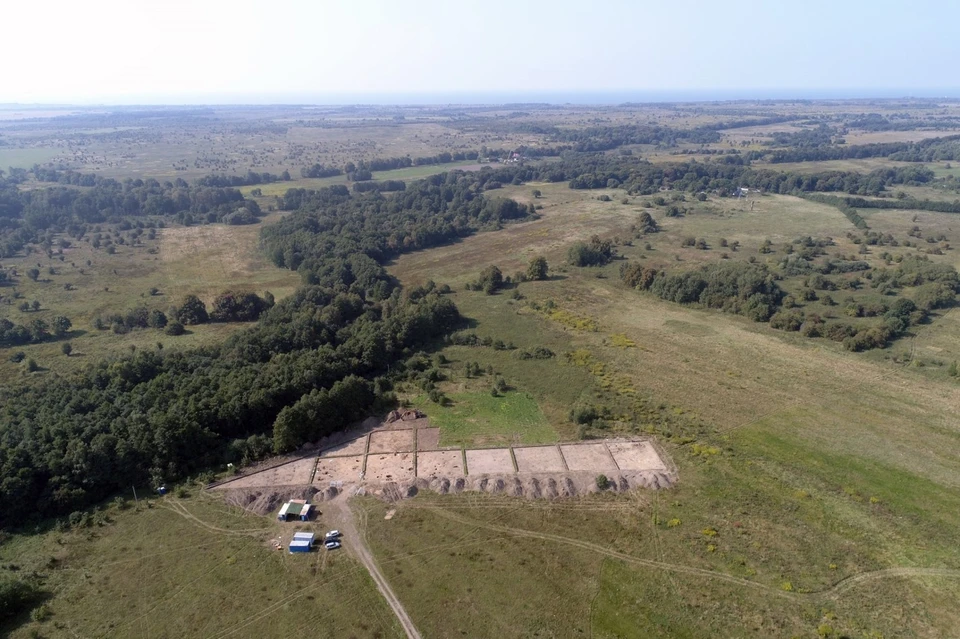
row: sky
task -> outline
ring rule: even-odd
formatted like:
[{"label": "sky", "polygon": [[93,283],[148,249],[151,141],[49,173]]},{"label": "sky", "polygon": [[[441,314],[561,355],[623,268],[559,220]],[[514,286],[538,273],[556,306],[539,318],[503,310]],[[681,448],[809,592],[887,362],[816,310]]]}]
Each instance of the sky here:
[{"label": "sky", "polygon": [[949,0],[720,0],[483,0],[83,0],[47,0],[43,2],[13,2],[1,10],[6,28],[0,39],[0,57],[4,62],[0,103],[120,104],[418,102],[482,102],[485,95],[508,101],[564,101],[577,94],[598,101],[681,96],[756,97],[960,96],[958,75],[960,3]]}]

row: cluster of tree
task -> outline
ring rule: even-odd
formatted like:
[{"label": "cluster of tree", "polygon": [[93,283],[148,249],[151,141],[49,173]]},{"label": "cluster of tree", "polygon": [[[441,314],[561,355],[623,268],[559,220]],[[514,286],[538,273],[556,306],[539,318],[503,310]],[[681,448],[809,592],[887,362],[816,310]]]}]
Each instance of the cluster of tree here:
[{"label": "cluster of tree", "polygon": [[[358,296],[309,285],[265,312],[256,326],[237,334],[222,345],[178,352],[139,350],[131,356],[94,362],[78,377],[48,379],[30,388],[3,389],[0,425],[0,525],[28,516],[71,512],[130,483],[161,482],[213,464],[231,461],[231,440],[267,434],[280,412],[314,390],[327,389],[355,374],[372,380],[375,397],[383,399],[387,387],[376,379],[389,367],[399,370],[408,353],[456,326],[459,318],[455,305],[435,292],[412,302],[398,293],[379,303],[368,303]],[[281,421],[276,450],[282,452],[303,442],[290,435]],[[327,425],[322,421],[300,436],[310,436]]]},{"label": "cluster of tree", "polygon": [[115,333],[122,334],[132,330],[148,328],[162,329],[168,326],[168,318],[164,312],[156,309],[151,310],[145,307],[138,307],[123,313],[106,313],[94,318],[92,322],[93,328],[97,330],[111,330]]},{"label": "cluster of tree", "polygon": [[218,174],[213,174],[196,179],[195,185],[199,187],[216,187],[220,188],[256,185],[261,184],[268,184],[283,181],[289,181],[292,179],[289,171],[284,171],[279,175],[272,174],[268,172],[264,172],[260,173],[249,170],[245,176],[230,176]]},{"label": "cluster of tree", "polygon": [[599,236],[593,235],[588,243],[580,241],[574,243],[568,250],[568,263],[574,266],[582,267],[595,266],[602,266],[610,262],[614,255],[613,243],[609,240],[603,240]]},{"label": "cluster of tree", "polygon": [[0,228],[6,241],[33,241],[37,231],[49,229],[60,230],[83,229],[83,225],[119,221],[125,217],[166,216],[185,224],[200,222],[219,222],[238,212],[244,219],[255,218],[262,213],[255,201],[246,199],[235,188],[191,186],[181,179],[163,182],[151,179],[127,179],[122,182],[97,176],[95,185],[85,190],[68,187],[52,187],[22,191],[7,179],[0,179]]},{"label": "cluster of tree", "polygon": [[490,296],[503,288],[505,281],[501,271],[496,265],[492,265],[482,270],[478,279],[466,285],[467,290],[483,291]]},{"label": "cluster of tree", "polygon": [[799,146],[791,148],[777,149],[769,152],[759,151],[752,151],[745,154],[746,159],[757,160],[762,159],[772,163],[783,163],[853,159],[860,159],[878,157],[886,157],[909,150],[912,143],[877,143],[857,145],[834,145],[828,141],[818,146]]},{"label": "cluster of tree", "polygon": [[553,140],[572,143],[572,149],[576,152],[603,152],[627,145],[642,144],[670,147],[682,143],[708,144],[717,142],[722,138],[715,127],[701,127],[690,129],[679,129],[657,125],[647,125],[631,124],[629,125],[598,126],[582,129],[556,129],[552,135]]},{"label": "cluster of tree", "polygon": [[621,280],[632,288],[650,292],[665,300],[683,304],[695,304],[728,312],[744,315],[756,321],[767,321],[778,310],[785,294],[776,282],[776,276],[763,265],[739,262],[723,262],[703,266],[698,269],[683,273],[671,274],[637,263],[625,264],[621,269]]},{"label": "cluster of tree", "polygon": [[715,192],[722,196],[734,194],[741,187],[759,189],[765,192],[785,194],[811,192],[843,192],[854,195],[879,195],[890,185],[905,184],[925,184],[934,179],[933,172],[921,166],[878,169],[867,174],[841,171],[826,171],[812,174],[759,169],[735,162],[741,158],[724,155],[724,161],[697,162],[693,161],[671,164],[653,164],[632,157],[600,156],[567,157],[563,162],[553,163],[542,168],[535,179],[551,180],[562,177],[569,180],[569,186],[575,189],[622,188],[633,194],[647,195],[655,193],[664,188],[688,192]]},{"label": "cluster of tree", "polygon": [[321,178],[338,176],[343,174],[343,170],[336,167],[327,167],[322,164],[317,163],[309,167],[300,168],[301,177],[306,178]]},{"label": "cluster of tree", "polygon": [[914,162],[932,162],[960,160],[960,136],[949,136],[938,138],[932,138],[912,143],[905,149],[887,156],[892,160]]},{"label": "cluster of tree", "polygon": [[29,325],[16,324],[5,318],[0,318],[0,347],[7,347],[32,343],[39,343],[52,338],[60,339],[68,334],[72,328],[72,322],[67,317],[59,315],[51,319],[49,324],[43,319],[33,319]]},{"label": "cluster of tree", "polygon": [[466,172],[452,171],[414,182],[405,191],[386,197],[376,191],[352,195],[345,185],[337,185],[318,190],[290,189],[281,201],[282,209],[296,211],[276,224],[262,230],[262,240],[268,255],[277,266],[299,271],[306,282],[328,285],[339,281],[351,291],[380,299],[389,294],[391,280],[378,264],[402,253],[438,245],[470,234],[482,227],[496,227],[502,223],[536,214],[533,205],[522,205],[511,199],[485,197],[482,192],[486,183],[502,173],[497,171]]},{"label": "cluster of tree", "polygon": [[834,206],[842,210],[853,208],[893,209],[910,210],[924,210],[947,213],[960,213],[960,199],[950,202],[943,200],[917,199],[908,197],[900,198],[867,199],[862,197],[838,196],[815,194],[802,194],[807,199]]},{"label": "cluster of tree", "polygon": [[942,117],[935,120],[918,118],[905,115],[895,115],[888,117],[875,113],[870,113],[846,121],[845,125],[849,128],[875,132],[884,131],[911,131],[919,129],[939,129],[956,128],[960,123],[960,118],[955,117]]},{"label": "cluster of tree", "polygon": [[368,192],[372,191],[387,192],[403,191],[406,190],[406,182],[399,180],[386,180],[384,181],[377,181],[357,182],[353,184],[353,191],[357,193]]}]

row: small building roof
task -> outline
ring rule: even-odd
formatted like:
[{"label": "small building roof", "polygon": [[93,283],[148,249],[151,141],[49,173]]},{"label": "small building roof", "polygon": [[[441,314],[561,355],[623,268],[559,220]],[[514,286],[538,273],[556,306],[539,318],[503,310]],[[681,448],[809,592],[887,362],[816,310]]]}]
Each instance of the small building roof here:
[{"label": "small building roof", "polygon": [[295,532],[293,538],[295,540],[303,540],[314,541],[316,534],[312,532]]}]

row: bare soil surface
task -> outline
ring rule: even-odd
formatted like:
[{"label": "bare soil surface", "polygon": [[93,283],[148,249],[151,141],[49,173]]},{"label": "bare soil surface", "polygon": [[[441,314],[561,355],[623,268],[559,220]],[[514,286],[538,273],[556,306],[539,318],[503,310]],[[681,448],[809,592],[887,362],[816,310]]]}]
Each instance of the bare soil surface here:
[{"label": "bare soil surface", "polygon": [[551,472],[558,473],[566,470],[558,446],[517,447],[513,449],[517,462],[518,468],[520,473],[537,472]]},{"label": "bare soil surface", "polygon": [[406,430],[384,430],[371,433],[370,438],[369,453],[391,452],[405,452],[414,450],[414,429],[408,429]]},{"label": "bare soil surface", "polygon": [[410,451],[405,453],[372,453],[367,456],[367,462],[364,480],[371,482],[394,482],[411,480],[415,477],[414,456]]},{"label": "bare soil surface", "polygon": [[464,476],[464,471],[461,450],[449,450],[445,451],[426,451],[418,453],[418,469],[417,476],[423,478],[446,477],[454,476],[459,477]]},{"label": "bare soil surface", "polygon": [[584,444],[563,445],[559,446],[570,471],[578,471],[615,472],[619,470],[612,456],[604,443]]},{"label": "bare soil surface", "polygon": [[471,475],[490,474],[510,474],[514,472],[514,468],[509,449],[490,449],[466,450],[467,464],[467,470]]}]

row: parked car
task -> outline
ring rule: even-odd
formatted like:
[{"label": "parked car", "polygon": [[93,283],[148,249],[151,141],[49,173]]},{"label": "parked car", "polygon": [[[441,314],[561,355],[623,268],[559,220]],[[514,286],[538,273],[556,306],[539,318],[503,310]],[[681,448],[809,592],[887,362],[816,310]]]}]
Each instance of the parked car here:
[{"label": "parked car", "polygon": [[341,543],[337,541],[329,541],[324,544],[327,550],[332,550],[337,549],[341,547]]},{"label": "parked car", "polygon": [[325,534],[324,539],[328,541],[337,539],[341,536],[341,532],[338,530],[331,530]]}]

